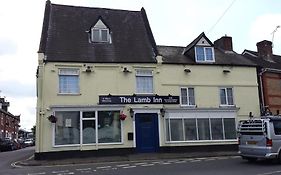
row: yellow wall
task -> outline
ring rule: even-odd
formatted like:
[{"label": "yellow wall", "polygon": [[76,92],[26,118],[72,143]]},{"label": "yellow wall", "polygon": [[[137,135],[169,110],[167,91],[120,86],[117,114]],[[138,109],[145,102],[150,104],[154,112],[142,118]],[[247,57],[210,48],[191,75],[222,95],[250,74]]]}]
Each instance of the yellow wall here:
[{"label": "yellow wall", "polygon": [[[163,95],[173,95],[180,96],[180,87],[191,86],[195,88],[195,100],[198,108],[218,108],[220,103],[219,94],[219,87],[233,87],[234,103],[239,109],[237,113],[238,119],[246,118],[249,112],[253,112],[254,115],[259,115],[259,103],[256,73],[256,69],[252,67],[231,67],[207,65],[187,65],[149,64],[86,64],[93,67],[92,72],[90,73],[85,72],[86,67],[82,64],[72,63],[49,63],[43,64],[41,60],[45,57],[41,54],[39,57],[39,64],[40,68],[38,80],[38,87],[37,118],[37,128],[38,128],[36,144],[36,152],[41,152],[65,150],[90,149],[97,149],[97,146],[77,147],[66,147],[52,148],[52,124],[47,120],[47,116],[52,115],[52,107],[62,105],[80,106],[98,108],[98,96],[110,94],[115,95],[131,95],[135,93],[136,85],[135,74],[135,70],[139,68],[153,70],[154,94]],[[76,95],[62,95],[58,94],[58,73],[59,68],[69,68],[71,67],[80,69],[80,94]],[[123,123],[124,128],[123,133],[124,144],[103,146],[99,146],[99,148],[114,148],[133,147],[133,141],[127,141],[127,132],[133,132],[133,122],[131,118],[127,118]],[[161,109],[162,105],[134,105],[134,107],[143,108],[146,106],[149,108]],[[159,145],[165,145],[163,133],[163,118],[160,117],[160,132],[162,132],[162,141]],[[129,117],[129,105],[119,105]],[[127,67],[132,72],[128,73],[123,73],[123,67]],[[165,105],[166,108],[173,107],[180,107],[180,105]],[[190,73],[183,72],[185,68],[191,69]],[[224,68],[230,70],[230,73],[223,73]]]}]

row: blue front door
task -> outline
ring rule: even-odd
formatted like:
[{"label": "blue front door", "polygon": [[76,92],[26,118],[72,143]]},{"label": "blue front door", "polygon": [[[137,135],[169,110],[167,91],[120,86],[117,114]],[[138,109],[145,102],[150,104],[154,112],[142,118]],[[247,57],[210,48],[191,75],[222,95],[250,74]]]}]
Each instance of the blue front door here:
[{"label": "blue front door", "polygon": [[139,113],[135,115],[136,129],[136,143],[137,151],[140,152],[155,152],[158,150],[159,146],[159,142],[158,123],[158,114],[156,113]]}]

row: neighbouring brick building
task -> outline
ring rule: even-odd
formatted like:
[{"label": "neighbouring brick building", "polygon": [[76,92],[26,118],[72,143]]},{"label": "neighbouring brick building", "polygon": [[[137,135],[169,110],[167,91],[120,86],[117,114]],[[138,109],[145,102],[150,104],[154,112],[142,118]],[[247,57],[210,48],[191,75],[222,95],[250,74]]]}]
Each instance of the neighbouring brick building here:
[{"label": "neighbouring brick building", "polygon": [[259,85],[261,108],[261,113],[265,113],[267,108],[272,114],[277,114],[281,109],[281,56],[279,55],[274,55],[272,51],[272,42],[265,40],[262,41],[257,43],[257,52],[248,50],[244,50],[243,55],[247,57],[251,60],[258,65],[257,74],[259,81]]},{"label": "neighbouring brick building", "polygon": [[5,100],[5,98],[2,98],[0,97],[0,135],[0,139],[10,138],[11,139],[17,139],[18,137],[18,132],[20,125],[19,126],[20,120],[20,116],[18,115],[19,116],[14,115],[9,112],[8,113],[8,108],[10,104],[10,103]]}]

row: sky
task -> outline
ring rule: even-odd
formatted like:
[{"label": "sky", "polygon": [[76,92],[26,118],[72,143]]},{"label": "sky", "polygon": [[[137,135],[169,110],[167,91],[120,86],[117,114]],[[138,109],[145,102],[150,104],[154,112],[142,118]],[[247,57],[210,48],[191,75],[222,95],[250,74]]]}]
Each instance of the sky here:
[{"label": "sky", "polygon": [[[272,35],[277,26],[281,26],[281,0],[176,0],[51,0],[52,3],[69,5],[95,7],[118,9],[139,11],[143,7],[145,8],[152,31],[157,45],[182,46],[186,46],[196,38],[201,32],[205,32],[206,36],[213,42],[221,37],[226,35],[232,37],[233,45],[233,50],[238,53],[242,53],[244,49],[256,51],[256,43],[263,40],[273,41],[274,46],[273,51],[274,54],[281,55],[281,27]],[[21,115],[21,120],[20,124],[22,129],[30,130],[35,125],[36,117],[36,72],[38,55],[37,54],[41,34],[45,4],[46,0],[1,0],[0,14],[0,95],[10,102],[9,112],[15,115]]]}]

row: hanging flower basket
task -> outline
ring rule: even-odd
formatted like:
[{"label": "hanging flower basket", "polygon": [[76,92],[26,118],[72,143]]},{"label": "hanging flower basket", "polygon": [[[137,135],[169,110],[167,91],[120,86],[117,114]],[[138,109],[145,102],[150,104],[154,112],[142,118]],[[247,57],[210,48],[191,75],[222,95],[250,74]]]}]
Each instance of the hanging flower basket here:
[{"label": "hanging flower basket", "polygon": [[56,123],[57,119],[54,115],[50,115],[48,118],[48,120],[52,123]]},{"label": "hanging flower basket", "polygon": [[119,117],[120,117],[120,120],[125,120],[127,116],[125,114],[121,113]]}]

